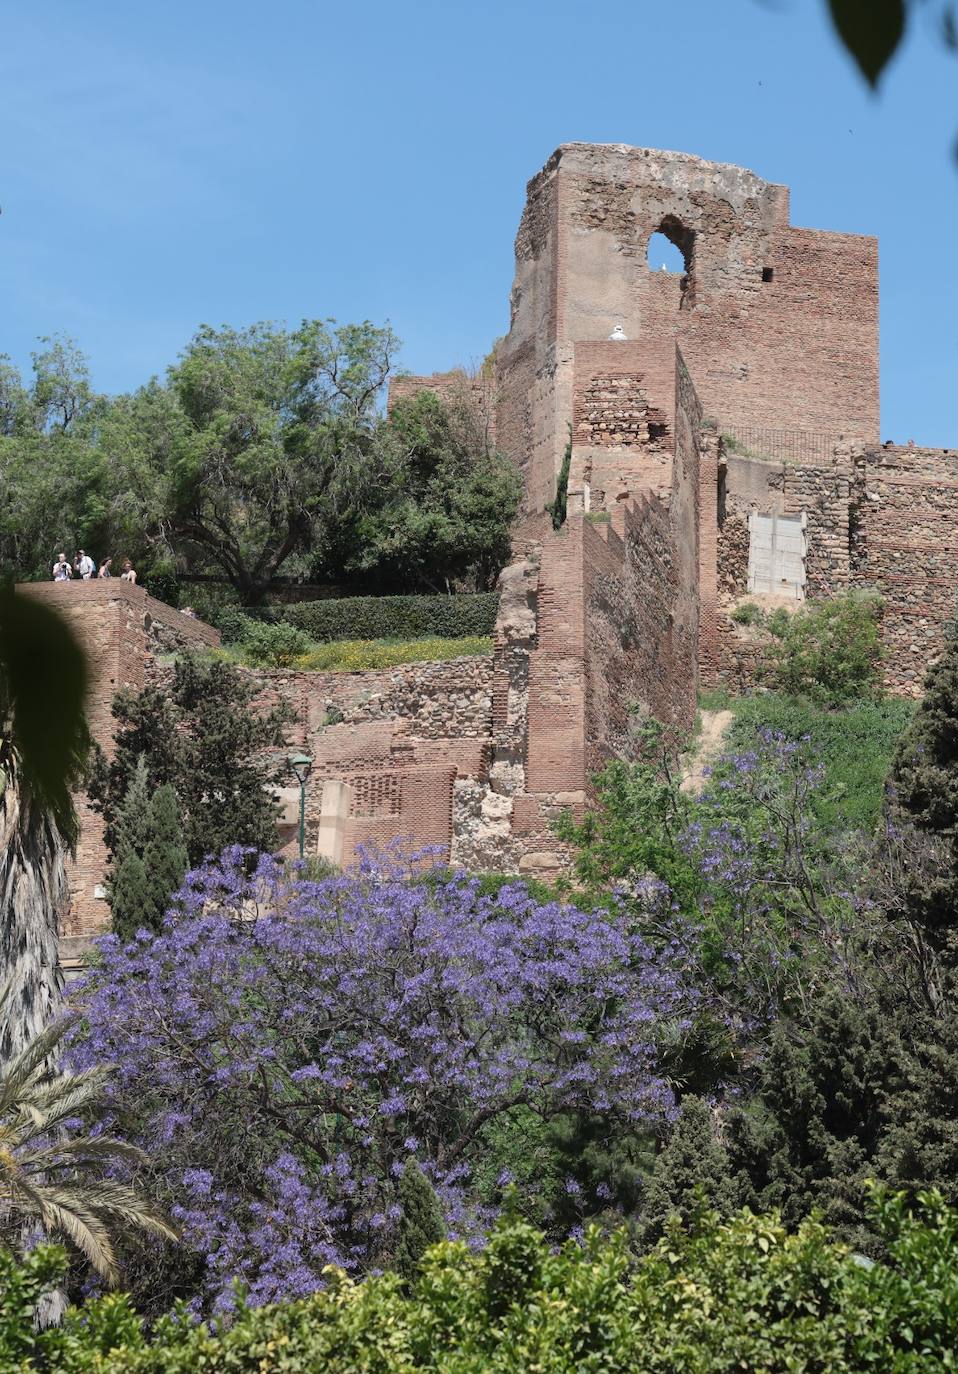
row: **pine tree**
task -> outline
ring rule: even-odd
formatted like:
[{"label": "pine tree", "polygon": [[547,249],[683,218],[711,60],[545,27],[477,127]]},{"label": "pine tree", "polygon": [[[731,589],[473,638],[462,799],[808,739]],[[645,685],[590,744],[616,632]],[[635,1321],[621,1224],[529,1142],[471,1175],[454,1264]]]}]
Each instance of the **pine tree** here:
[{"label": "pine tree", "polygon": [[410,1158],[406,1162],[398,1186],[398,1202],[403,1212],[398,1224],[392,1268],[409,1284],[417,1276],[420,1260],[428,1248],[445,1237],[445,1226],[442,1210],[436,1194],[414,1159]]},{"label": "pine tree", "polygon": [[119,724],[114,755],[108,762],[101,752],[87,787],[92,804],[104,815],[106,842],[118,864],[121,858],[122,808],[140,764],[144,761],[150,790],[170,783],[176,792],[188,860],[195,865],[233,843],[268,852],[277,847],[277,802],[272,786],[281,770],[268,756],[285,742],[285,728],[292,714],[285,704],[262,716],[250,709],[254,689],[232,663],[185,654],[176,661],[170,689],[149,688],[138,694],[123,690],[114,697],[113,714]]},{"label": "pine tree", "polygon": [[717,1135],[711,1110],[703,1099],[690,1095],[684,1101],[668,1141],[656,1160],[654,1171],[646,1189],[642,1214],[643,1238],[650,1243],[662,1236],[668,1218],[677,1214],[687,1226],[703,1205],[725,1213],[734,1206],[734,1192],[727,1151]]}]

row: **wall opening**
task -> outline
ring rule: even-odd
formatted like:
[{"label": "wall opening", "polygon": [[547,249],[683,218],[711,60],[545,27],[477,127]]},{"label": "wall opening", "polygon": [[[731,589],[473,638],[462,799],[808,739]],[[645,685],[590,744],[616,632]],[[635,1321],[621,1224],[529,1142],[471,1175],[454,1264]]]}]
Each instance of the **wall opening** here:
[{"label": "wall opening", "polygon": [[651,271],[661,271],[680,275],[686,273],[686,266],[684,257],[681,251],[664,233],[657,231],[650,236],[648,247],[648,266]]},{"label": "wall opening", "polygon": [[771,267],[763,267],[762,272],[762,282],[766,284],[771,283],[774,279],[774,269]]},{"label": "wall opening", "polygon": [[691,304],[691,285],[693,280],[695,232],[689,229],[673,216],[668,215],[661,222],[657,230],[650,236],[647,252],[647,261],[650,272],[681,276],[681,308]]},{"label": "wall opening", "polygon": [[727,512],[727,464],[723,462],[718,466],[717,489],[717,502],[716,511],[718,528],[721,529],[724,525]]}]

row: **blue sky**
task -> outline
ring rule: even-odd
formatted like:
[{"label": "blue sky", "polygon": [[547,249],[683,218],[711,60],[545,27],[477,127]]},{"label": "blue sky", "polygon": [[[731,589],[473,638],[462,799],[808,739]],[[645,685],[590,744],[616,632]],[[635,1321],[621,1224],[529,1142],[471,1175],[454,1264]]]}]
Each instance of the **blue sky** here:
[{"label": "blue sky", "polygon": [[167,0],[163,5],[111,0],[49,0],[42,6],[6,2],[0,12],[0,346],[24,367],[38,336],[60,331],[75,338],[90,357],[95,385],[109,392],[133,387],[171,362],[198,325],[323,316],[391,322],[405,343],[402,364],[415,372],[478,361],[507,325],[513,241],[528,179],[563,140],[610,141],[681,150],[743,165],[792,187],[792,222],[811,227],[879,234],[881,257],[883,436],[958,447],[958,169],[950,153],[958,127],[958,60],[943,53],[928,22],[916,23],[877,100],[869,94],[830,34],[822,0],[666,0],[449,3],[330,4],[315,0]]}]

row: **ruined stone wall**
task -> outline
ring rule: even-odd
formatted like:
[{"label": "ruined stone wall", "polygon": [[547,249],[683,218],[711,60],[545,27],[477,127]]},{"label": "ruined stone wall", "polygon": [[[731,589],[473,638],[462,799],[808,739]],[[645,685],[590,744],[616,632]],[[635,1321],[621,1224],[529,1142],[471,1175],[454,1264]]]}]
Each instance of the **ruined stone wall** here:
[{"label": "ruined stone wall", "polygon": [[891,446],[853,454],[853,578],[855,585],[877,589],[883,598],[882,634],[886,652],[885,681],[889,690],[919,696],[927,668],[942,651],[945,625],[955,617],[958,591],[958,540],[955,533],[955,514],[958,509],[958,450]]},{"label": "ruined stone wall", "polygon": [[807,595],[811,600],[844,593],[852,584],[850,557],[851,465],[849,448],[838,446],[827,462],[810,464],[773,461],[728,451],[720,439],[717,445],[719,486],[713,499],[703,493],[703,509],[715,512],[715,604],[713,649],[702,658],[702,685],[712,686],[721,680],[738,691],[750,690],[759,680],[761,663],[767,646],[766,637],[751,627],[739,625],[730,618],[731,609],[747,595],[750,514],[794,516],[805,514],[807,546]]},{"label": "ruined stone wall", "polygon": [[526,204],[515,241],[515,275],[510,300],[510,332],[497,348],[497,442],[500,449],[512,457],[523,476],[527,511],[541,511],[553,498],[566,440],[565,425],[571,417],[571,379],[565,376],[571,356],[557,338],[557,291],[560,266],[558,183],[547,167],[528,183]]},{"label": "ruined stone wall", "polygon": [[[877,249],[875,239],[790,227],[788,220],[788,191],[742,169],[681,154],[613,145],[565,144],[552,158],[561,187],[559,237],[567,248],[559,283],[558,332],[574,340],[606,338],[617,324],[629,338],[678,339],[707,413],[733,422],[840,433],[872,441],[878,438]],[[646,251],[650,235],[661,230],[686,253],[686,275],[649,270]]]},{"label": "ruined stone wall", "polygon": [[855,589],[879,591],[883,601],[881,624],[886,689],[907,695],[919,696],[927,667],[942,650],[945,624],[955,616],[958,581],[958,544],[953,535],[958,494],[958,451],[894,446],[866,449],[837,445],[829,462],[812,464],[772,462],[726,453],[716,519],[717,650],[702,666],[705,685],[722,680],[742,691],[755,685],[765,644],[759,632],[733,623],[728,613],[746,594],[749,512],[807,515],[807,596],[819,600]]},{"label": "ruined stone wall", "polygon": [[[286,747],[276,752],[272,762],[281,769],[290,751],[304,752],[314,760],[306,791],[306,853],[316,854],[327,782],[346,783],[348,806],[337,841],[336,862],[352,863],[358,844],[376,848],[398,839],[409,849],[438,845],[448,856],[452,839],[452,788],[456,778],[485,779],[488,770],[492,735],[493,657],[475,656],[347,673],[241,669],[255,689],[253,708],[264,713],[285,702],[295,716],[288,729]],[[299,788],[289,776],[280,791],[282,853],[292,856],[298,848]],[[162,687],[172,675],[172,663],[155,663],[150,682]]]},{"label": "ruined stone wall", "polygon": [[605,341],[577,343],[573,351],[572,394],[572,465],[569,484],[570,510],[607,510],[629,495],[644,490],[667,496],[672,482],[673,418],[675,398],[675,345],[670,339],[659,346]]}]

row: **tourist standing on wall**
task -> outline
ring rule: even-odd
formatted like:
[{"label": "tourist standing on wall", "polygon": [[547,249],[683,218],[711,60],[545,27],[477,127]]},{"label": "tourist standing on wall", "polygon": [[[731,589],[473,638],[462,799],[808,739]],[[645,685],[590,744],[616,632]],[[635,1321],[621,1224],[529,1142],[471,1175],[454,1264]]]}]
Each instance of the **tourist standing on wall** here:
[{"label": "tourist standing on wall", "polygon": [[121,574],[121,579],[126,580],[132,583],[136,583],[137,575],[130,560],[128,559],[124,561],[123,570]]},{"label": "tourist standing on wall", "polygon": [[112,577],[111,564],[112,566],[112,558],[106,558],[99,569],[98,578],[108,578]]},{"label": "tourist standing on wall", "polygon": [[83,580],[89,580],[93,577],[96,570],[96,566],[92,558],[80,549],[75,563],[76,571]]},{"label": "tourist standing on wall", "polygon": [[62,581],[71,580],[73,573],[70,565],[66,558],[65,553],[61,552],[57,560],[53,566],[53,579],[56,581]]}]

